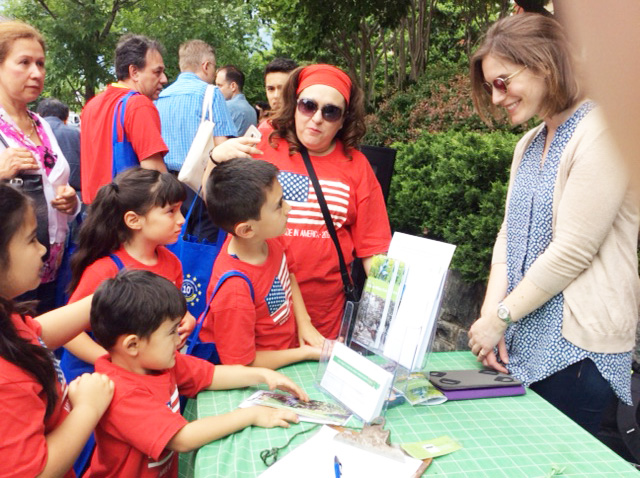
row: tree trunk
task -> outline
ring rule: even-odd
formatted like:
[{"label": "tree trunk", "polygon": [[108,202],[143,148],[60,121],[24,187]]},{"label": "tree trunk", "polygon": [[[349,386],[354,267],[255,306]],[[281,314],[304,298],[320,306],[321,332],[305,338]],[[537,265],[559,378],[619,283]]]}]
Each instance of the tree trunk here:
[{"label": "tree trunk", "polygon": [[383,50],[384,70],[384,75],[383,90],[385,96],[389,94],[389,60],[388,62],[389,47],[386,40],[386,29],[380,29],[380,33],[382,46]]},{"label": "tree trunk", "polygon": [[402,89],[406,81],[406,64],[407,60],[406,55],[406,50],[405,33],[407,29],[407,21],[405,17],[400,23],[397,29],[398,49],[398,76],[396,85],[398,89]]},{"label": "tree trunk", "polygon": [[424,33],[423,35],[425,39],[424,45],[424,55],[425,71],[428,64],[429,56],[430,39],[431,27],[436,4],[438,0],[430,0],[430,7],[428,16],[427,21],[424,27]]}]

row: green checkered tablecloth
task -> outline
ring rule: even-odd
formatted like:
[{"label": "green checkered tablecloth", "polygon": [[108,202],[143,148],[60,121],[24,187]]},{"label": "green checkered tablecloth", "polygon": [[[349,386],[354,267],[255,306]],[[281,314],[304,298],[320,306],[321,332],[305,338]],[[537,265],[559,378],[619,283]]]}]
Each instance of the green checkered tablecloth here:
[{"label": "green checkered tablecloth", "polygon": [[[464,447],[449,455],[436,458],[424,476],[440,476],[450,478],[541,478],[549,476],[553,466],[564,467],[563,477],[583,477],[606,478],[640,477],[639,472],[529,389],[525,396],[458,401],[430,407],[404,405],[388,410],[386,428],[391,430],[391,443],[420,441],[448,434]],[[285,444],[292,435],[314,424],[302,423],[287,429],[266,429],[251,427],[205,446],[197,452],[181,456],[180,478],[254,478],[266,469],[259,457],[261,450]],[[186,413],[188,419],[224,413],[232,410],[253,392],[253,388],[219,392],[204,392],[189,403]],[[431,354],[428,364],[429,370],[464,369],[480,367],[470,352],[444,352]],[[282,372],[303,386],[313,399],[326,399],[314,384],[317,363],[302,363],[283,368]],[[295,438],[287,451],[306,440],[309,435],[303,435]]]}]

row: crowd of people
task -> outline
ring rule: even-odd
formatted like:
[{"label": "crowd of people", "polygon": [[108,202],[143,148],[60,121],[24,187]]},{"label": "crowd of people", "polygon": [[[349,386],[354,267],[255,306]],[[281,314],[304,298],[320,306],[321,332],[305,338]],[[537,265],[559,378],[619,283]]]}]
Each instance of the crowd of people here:
[{"label": "crowd of people", "polygon": [[[191,450],[248,426],[287,427],[298,420],[294,413],[258,406],[188,423],[180,414],[179,396],[193,397],[201,390],[229,389],[264,383],[308,400],[305,391],[275,369],[296,362],[319,359],[325,341],[338,337],[346,296],[339,254],[349,268],[358,257],[367,273],[373,256],[387,251],[392,235],[381,187],[359,147],[365,132],[363,92],[349,74],[327,63],[302,66],[280,57],[267,65],[264,76],[267,104],[258,113],[243,96],[244,73],[231,64],[217,69],[213,48],[201,40],[186,41],[179,49],[180,74],[168,88],[161,43],[141,35],[125,34],[115,47],[115,81],[86,103],[81,116],[81,133],[65,123],[70,110],[54,98],[40,101],[37,114],[27,109],[42,93],[45,77],[45,43],[41,33],[23,22],[0,22],[0,363],[0,454],[10,474],[22,476],[75,476],[73,469],[88,476],[177,476],[177,453]],[[471,60],[472,99],[480,116],[489,123],[506,118],[516,126],[537,117],[543,121],[520,140],[514,153],[503,225],[498,232],[482,314],[469,330],[471,350],[485,366],[511,373],[594,435],[598,430],[604,409],[614,400],[631,402],[629,370],[638,314],[637,241],[640,213],[624,162],[613,145],[598,106],[585,95],[571,47],[561,25],[549,15],[527,14],[501,18],[491,27]],[[183,296],[184,265],[166,246],[195,229],[205,239],[228,233],[211,270],[200,340],[216,344],[217,364],[180,352],[196,323]],[[203,107],[212,109],[213,143],[199,193],[177,179],[200,124]],[[70,280],[61,272],[70,226],[85,207],[70,262]],[[185,210],[198,204],[203,211],[185,225]],[[60,288],[71,293],[67,305],[60,304]],[[63,347],[61,361],[48,351]],[[321,204],[326,202],[331,224],[327,224]],[[257,125],[258,135],[242,136]]]}]

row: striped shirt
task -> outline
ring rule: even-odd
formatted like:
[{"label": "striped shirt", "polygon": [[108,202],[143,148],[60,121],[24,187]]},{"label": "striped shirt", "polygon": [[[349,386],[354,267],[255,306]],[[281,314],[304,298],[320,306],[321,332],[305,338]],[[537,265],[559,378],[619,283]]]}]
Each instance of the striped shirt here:
[{"label": "striped shirt", "polygon": [[[201,118],[203,101],[207,83],[191,72],[183,72],[178,77],[175,82],[162,91],[155,103],[160,115],[162,130],[162,137],[170,150],[164,158],[164,160],[169,170],[179,171],[182,165],[197,131]],[[214,86],[214,97],[212,106],[214,126],[214,136],[237,136],[237,130],[227,108],[225,100],[218,88]]]}]

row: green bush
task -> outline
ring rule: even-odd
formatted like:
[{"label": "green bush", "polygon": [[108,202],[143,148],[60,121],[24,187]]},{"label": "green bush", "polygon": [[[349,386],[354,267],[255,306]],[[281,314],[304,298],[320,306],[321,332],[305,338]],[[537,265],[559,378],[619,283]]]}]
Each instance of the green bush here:
[{"label": "green bush", "polygon": [[503,217],[509,167],[515,145],[520,135],[501,131],[482,133],[453,131],[445,133],[424,133],[414,142],[397,142],[392,145],[398,152],[388,207],[391,226],[395,230],[451,243],[457,246],[452,265],[467,282],[483,281],[488,276],[492,247]]}]

